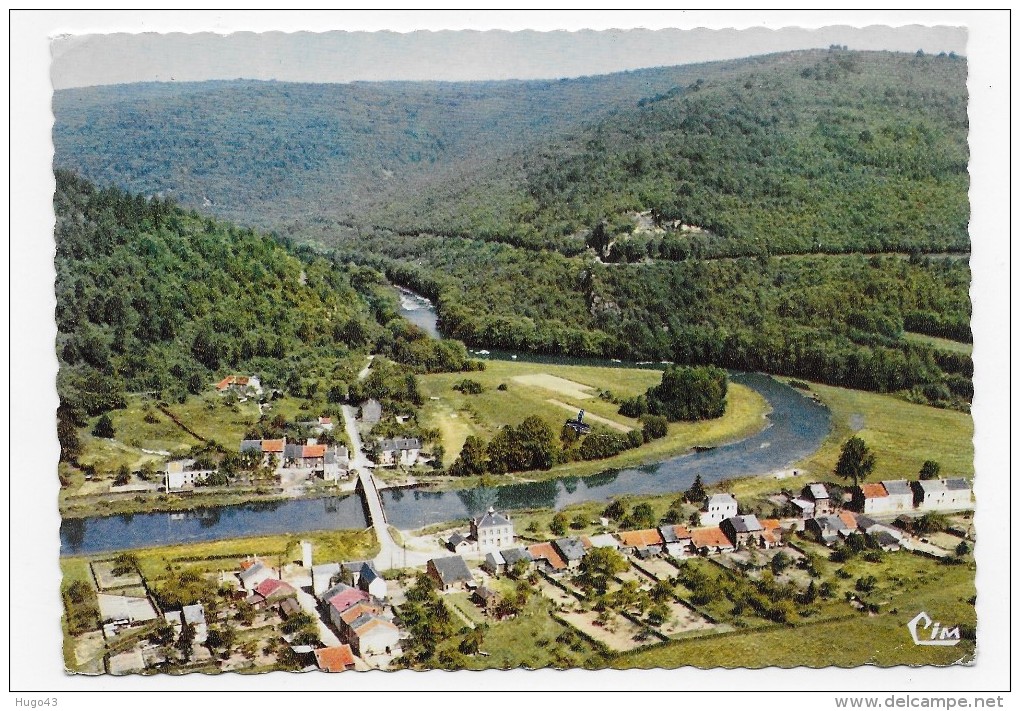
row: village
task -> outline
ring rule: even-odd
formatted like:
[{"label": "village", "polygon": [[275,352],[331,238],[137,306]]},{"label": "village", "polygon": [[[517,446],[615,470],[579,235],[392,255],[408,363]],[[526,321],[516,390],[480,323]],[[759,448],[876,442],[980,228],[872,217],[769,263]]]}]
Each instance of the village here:
[{"label": "village", "polygon": [[201,671],[319,670],[333,672],[418,666],[426,632],[416,610],[424,594],[448,616],[452,642],[463,637],[458,653],[481,660],[490,654],[486,641],[502,626],[535,613],[553,620],[564,632],[546,643],[607,658],[675,640],[701,638],[769,624],[794,625],[802,618],[851,614],[873,616],[883,612],[884,576],[893,570],[921,571],[964,560],[973,548],[972,491],[964,479],[874,481],[846,490],[829,482],[813,482],[796,491],[776,491],[768,496],[775,517],[752,514],[732,493],[704,491],[698,482],[671,506],[664,519],[641,528],[630,525],[649,518],[640,504],[630,513],[616,500],[593,520],[555,515],[546,537],[534,523],[519,531],[513,513],[490,508],[461,527],[414,534],[374,526],[377,536],[398,536],[404,557],[381,553],[368,560],[323,560],[310,540],[299,541],[299,557],[249,555],[184,564],[169,579],[149,580],[131,552],[88,561],[88,581],[64,590],[69,619],[93,598],[101,625],[74,638],[79,670],[114,674]]}]

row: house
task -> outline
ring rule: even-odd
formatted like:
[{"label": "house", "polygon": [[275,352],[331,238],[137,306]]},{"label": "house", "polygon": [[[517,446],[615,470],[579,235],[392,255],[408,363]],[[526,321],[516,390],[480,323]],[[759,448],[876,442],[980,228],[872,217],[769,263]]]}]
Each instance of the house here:
[{"label": "house", "polygon": [[369,602],[369,594],[357,589],[345,586],[346,589],[331,596],[327,602],[330,619],[334,626],[339,630],[344,624],[341,615],[354,606],[362,602]]},{"label": "house", "polygon": [[710,555],[719,553],[730,552],[734,551],[734,545],[719,526],[711,526],[691,529],[691,544],[695,550],[701,555]]},{"label": "house", "polygon": [[325,461],[327,452],[330,448],[326,445],[320,445],[314,440],[309,440],[307,444],[286,444],[283,456],[283,466],[304,469],[311,469],[314,474],[323,475],[325,470]]},{"label": "house", "polygon": [[664,525],[659,527],[659,532],[662,537],[665,550],[667,554],[675,558],[681,558],[687,556],[690,550],[692,541],[690,532],[685,526],[679,525]]},{"label": "house", "polygon": [[789,503],[795,517],[802,520],[810,519],[815,517],[815,506],[814,502],[800,497],[790,499]]},{"label": "house", "polygon": [[279,605],[286,598],[296,596],[296,590],[289,584],[281,580],[274,578],[267,578],[260,583],[254,590],[252,595],[249,599],[250,604],[260,607],[274,607]]},{"label": "house", "polygon": [[887,508],[887,512],[899,512],[912,510],[914,505],[914,496],[913,491],[909,483],[905,480],[887,480],[881,482],[886,490],[888,499]]},{"label": "house", "polygon": [[446,543],[446,547],[453,552],[458,554],[470,552],[474,549],[474,543],[468,536],[460,532],[456,532],[449,537]]},{"label": "house", "polygon": [[[829,514],[808,520],[805,524],[805,531],[814,535],[819,542],[830,546],[857,530],[856,521],[851,515],[846,517]],[[846,515],[850,512],[841,512]]]},{"label": "house", "polygon": [[413,466],[419,458],[421,450],[421,441],[417,438],[395,438],[393,439],[383,439],[379,441],[378,452],[379,452],[377,465],[385,466],[394,465]]},{"label": "house", "polygon": [[471,520],[470,528],[472,537],[477,543],[479,552],[496,550],[513,545],[514,540],[514,526],[508,514],[496,512],[493,507],[489,507],[485,514]]},{"label": "house", "polygon": [[551,543],[545,542],[532,545],[527,548],[527,551],[535,563],[537,567],[541,568],[550,573],[559,573],[567,570],[567,563],[560,555]]},{"label": "house", "polygon": [[377,424],[380,420],[382,416],[382,406],[376,399],[371,399],[362,404],[361,408],[360,417],[361,421],[367,424]]},{"label": "house", "polygon": [[331,447],[326,450],[324,458],[324,467],[320,474],[324,481],[336,481],[340,479],[347,479],[350,475],[350,462],[349,451],[345,445],[338,447]]},{"label": "house", "polygon": [[493,575],[497,575],[506,568],[505,560],[500,552],[496,551],[487,553],[481,566],[483,570]]},{"label": "house", "polygon": [[260,380],[257,375],[246,376],[234,375],[229,375],[222,379],[216,386],[217,391],[222,394],[228,392],[234,392],[247,395],[252,394],[261,395],[263,391]]},{"label": "house", "polygon": [[314,650],[315,660],[319,669],[324,671],[333,673],[346,671],[354,668],[355,664],[355,660],[353,652],[350,645],[344,644],[339,646],[326,647]]},{"label": "house", "polygon": [[733,495],[728,493],[713,494],[707,498],[703,506],[703,509],[700,515],[700,522],[702,527],[708,527],[719,524],[724,519],[729,518],[738,514],[738,507],[737,502]]},{"label": "house", "polygon": [[801,494],[802,498],[814,504],[814,517],[820,517],[829,514],[832,510],[832,508],[829,494],[824,484],[819,482],[809,484],[804,487]]},{"label": "house", "polygon": [[261,583],[267,579],[275,577],[275,571],[258,560],[246,561],[242,563],[242,569],[239,576],[242,587],[247,591],[251,592]]},{"label": "house", "polygon": [[525,570],[530,570],[533,566],[534,561],[530,552],[526,549],[521,547],[505,549],[495,554],[502,558],[504,572],[511,569],[521,561],[523,561]]},{"label": "house", "polygon": [[200,602],[192,605],[185,606],[179,611],[168,611],[165,617],[175,629],[175,635],[179,636],[184,624],[191,624],[195,634],[193,642],[200,644],[206,642],[208,635],[208,628],[203,606]]},{"label": "house", "polygon": [[380,600],[385,600],[387,596],[388,592],[387,582],[375,568],[369,560],[361,564],[361,567],[355,583],[359,589],[369,594],[374,598]]},{"label": "house", "polygon": [[759,537],[759,542],[762,547],[768,549],[782,545],[782,529],[779,519],[760,519],[759,521],[763,529]]},{"label": "house", "polygon": [[465,588],[474,583],[474,579],[464,560],[459,555],[447,557],[430,559],[427,564],[426,573],[436,584],[439,589],[444,592],[452,590],[458,587]]},{"label": "house", "polygon": [[915,506],[924,511],[959,510],[973,508],[971,485],[966,480],[959,478],[943,479],[923,480],[912,482]]},{"label": "house", "polygon": [[242,440],[240,446],[240,453],[261,454],[262,458],[261,462],[263,466],[268,466],[272,465],[279,466],[283,464],[285,452],[286,442],[285,438],[279,439],[247,440]]},{"label": "house", "polygon": [[167,462],[165,471],[164,484],[167,491],[178,491],[193,487],[197,484],[206,481],[214,470],[193,469],[196,460],[190,459]]},{"label": "house", "polygon": [[622,550],[627,553],[631,553],[643,557],[661,553],[664,542],[660,532],[656,529],[643,529],[641,530],[625,531],[618,534]]},{"label": "house", "polygon": [[400,631],[392,622],[374,615],[363,615],[350,623],[349,642],[355,654],[362,657],[372,654],[390,654],[398,645],[400,638]]},{"label": "house", "polygon": [[854,489],[853,493],[852,504],[855,509],[866,514],[879,514],[886,513],[891,510],[888,493],[883,483],[878,482],[874,483],[863,483]]},{"label": "house", "polygon": [[735,547],[744,547],[756,543],[764,529],[754,514],[729,517],[720,523],[720,527]]},{"label": "house", "polygon": [[487,613],[493,612],[499,600],[499,595],[493,590],[483,585],[477,588],[472,595],[472,599]]},{"label": "house", "polygon": [[341,563],[326,563],[313,566],[311,571],[312,577],[312,581],[313,595],[320,599],[323,592],[329,589],[331,580],[340,572],[341,567]]},{"label": "house", "polygon": [[567,568],[574,568],[578,567],[586,552],[585,548],[578,538],[561,538],[553,541],[552,545],[564,562]]}]

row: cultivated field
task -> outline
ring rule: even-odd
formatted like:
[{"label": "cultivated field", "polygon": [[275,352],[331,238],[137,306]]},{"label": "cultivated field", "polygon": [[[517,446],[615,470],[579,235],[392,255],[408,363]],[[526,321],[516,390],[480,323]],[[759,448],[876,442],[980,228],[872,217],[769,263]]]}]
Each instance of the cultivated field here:
[{"label": "cultivated field", "polygon": [[525,375],[514,376],[512,380],[517,383],[549,390],[557,394],[575,399],[588,399],[594,397],[593,388],[570,380],[546,373],[534,373]]}]

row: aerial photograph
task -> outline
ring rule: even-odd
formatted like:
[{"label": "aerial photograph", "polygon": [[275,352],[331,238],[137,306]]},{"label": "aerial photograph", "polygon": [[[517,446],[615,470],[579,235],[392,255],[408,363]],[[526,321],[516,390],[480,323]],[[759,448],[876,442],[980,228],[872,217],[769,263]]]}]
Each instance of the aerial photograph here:
[{"label": "aerial photograph", "polygon": [[[61,626],[64,674],[151,675],[402,670],[821,668],[972,665],[977,657],[970,202],[967,28],[824,28],[798,33],[708,30],[563,33],[96,34],[54,37],[51,44],[54,245]],[[463,75],[434,69],[446,55],[458,56]],[[652,51],[687,44],[689,55]]]}]

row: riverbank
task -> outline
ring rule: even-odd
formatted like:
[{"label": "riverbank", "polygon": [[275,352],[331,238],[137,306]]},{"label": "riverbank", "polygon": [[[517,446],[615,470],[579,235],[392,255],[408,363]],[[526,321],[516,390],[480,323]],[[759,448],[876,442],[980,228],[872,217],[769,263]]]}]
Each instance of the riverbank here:
[{"label": "riverbank", "polygon": [[147,513],[173,513],[188,512],[215,507],[249,504],[270,504],[301,499],[342,498],[352,495],[353,491],[351,487],[343,489],[333,486],[321,486],[308,489],[297,496],[276,486],[248,488],[219,488],[212,490],[197,488],[186,493],[140,493],[136,492],[99,494],[84,496],[63,496],[58,504],[62,519],[74,519],[98,516],[133,515]]}]

